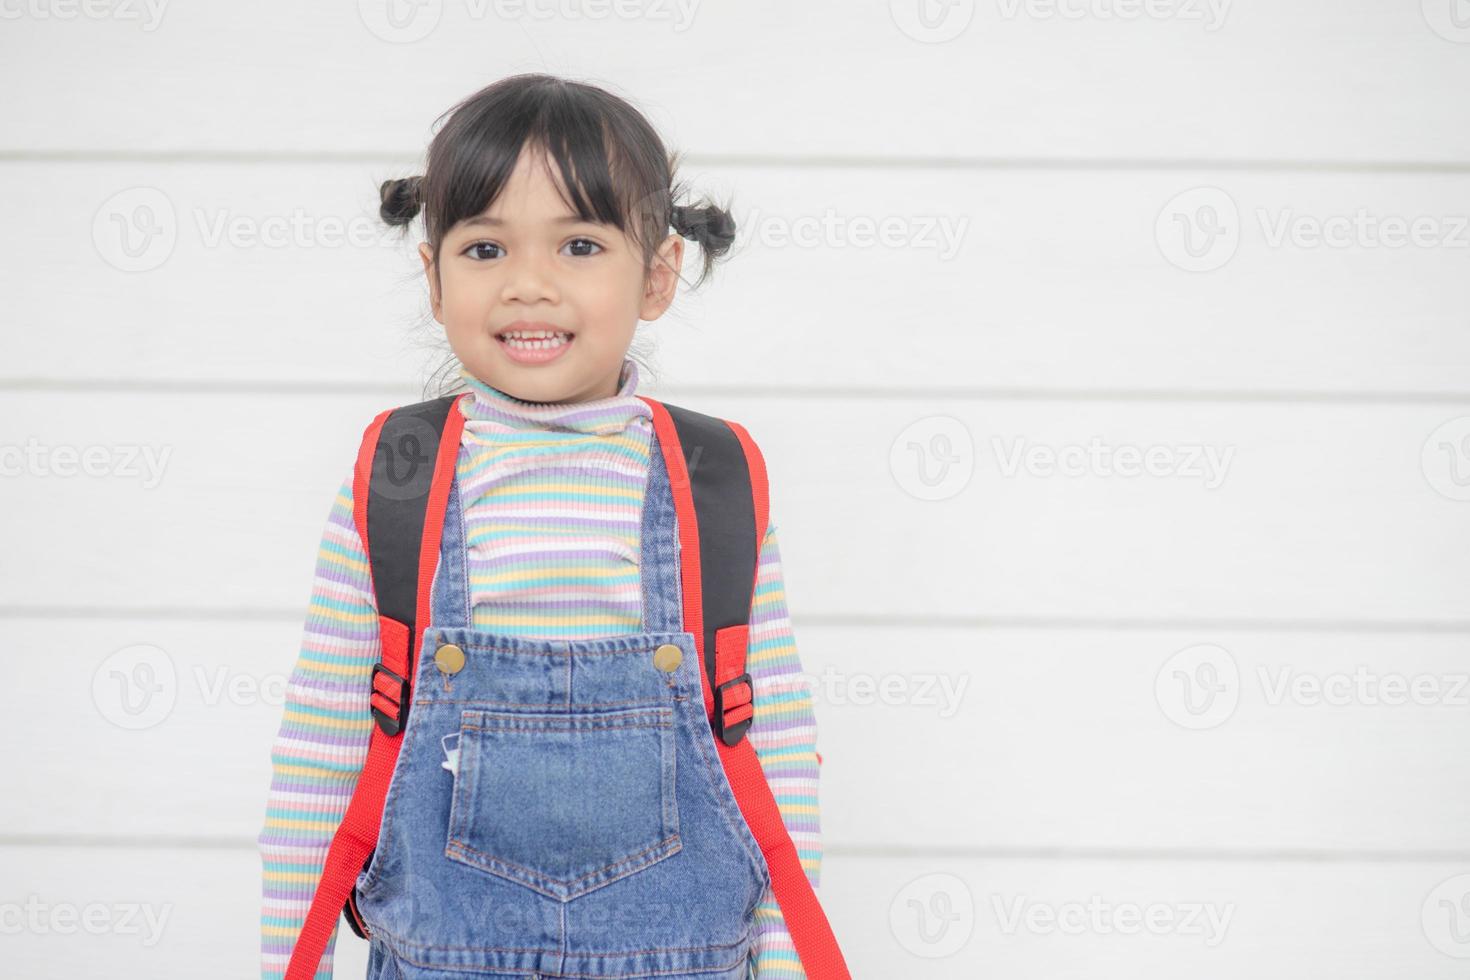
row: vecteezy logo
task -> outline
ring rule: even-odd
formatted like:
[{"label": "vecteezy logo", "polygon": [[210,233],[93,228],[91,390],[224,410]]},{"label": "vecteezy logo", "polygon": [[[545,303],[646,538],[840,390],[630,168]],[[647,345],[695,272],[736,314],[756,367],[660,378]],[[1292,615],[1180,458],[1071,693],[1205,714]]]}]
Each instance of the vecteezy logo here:
[{"label": "vecteezy logo", "polygon": [[94,246],[105,262],[124,272],[149,271],[162,265],[171,255],[177,242],[178,223],[172,202],[162,191],[152,187],[135,187],[120,192],[107,199],[94,214],[92,233]]},{"label": "vecteezy logo", "polygon": [[890,447],[890,471],[900,488],[918,499],[931,501],[946,499],[957,494],[967,486],[973,474],[975,452],[970,432],[960,420],[949,416],[929,416],[915,421],[900,432]]},{"label": "vecteezy logo", "polygon": [[374,461],[374,474],[381,474],[382,479],[369,481],[372,491],[388,499],[401,500],[416,499],[428,494],[432,480],[437,456],[429,450],[438,444],[439,432],[430,422],[418,416],[394,414],[384,423]]},{"label": "vecteezy logo", "polygon": [[1427,481],[1434,490],[1451,500],[1464,501],[1470,500],[1470,416],[1461,416],[1441,424],[1427,438],[1421,450],[1421,467]]},{"label": "vecteezy logo", "polygon": [[1237,206],[1229,194],[1219,188],[1206,186],[1179,193],[1166,204],[1157,217],[1155,227],[1156,242],[1161,253],[1172,264],[1187,271],[1200,272],[1212,271],[1225,265],[1236,252],[1240,237],[1240,225]]},{"label": "vecteezy logo", "polygon": [[890,929],[895,938],[908,952],[923,958],[939,958],[953,955],[965,946],[973,933],[975,918],[973,897],[966,883],[957,876],[946,873],[932,873],[912,880],[901,889],[890,904]]},{"label": "vecteezy logo", "polygon": [[1425,21],[1434,32],[1447,40],[1457,43],[1470,43],[1470,0],[1421,0],[1421,9]]},{"label": "vecteezy logo", "polygon": [[1197,730],[1216,727],[1230,718],[1238,704],[1240,689],[1239,671],[1235,660],[1228,650],[1214,644],[1200,644],[1177,651],[1161,667],[1155,679],[1155,700],[1167,718],[1182,727]]},{"label": "vecteezy logo", "polygon": [[1460,874],[1438,884],[1425,899],[1421,908],[1421,923],[1425,936],[1434,948],[1449,956],[1462,959],[1470,957],[1470,874]]},{"label": "vecteezy logo", "polygon": [[137,644],[118,650],[105,658],[94,672],[92,684],[93,702],[100,714],[111,723],[127,730],[143,730],[159,724],[170,714],[176,703],[178,690],[177,673],[171,657],[161,648],[147,644]]},{"label": "vecteezy logo", "polygon": [[974,0],[890,0],[890,16],[903,33],[911,38],[924,43],[941,43],[952,39],[963,33],[973,19],[975,8]]},{"label": "vecteezy logo", "polygon": [[442,0],[358,0],[359,17],[370,32],[379,39],[392,43],[413,43],[426,37],[437,27],[442,15]]},{"label": "vecteezy logo", "polygon": [[703,453],[703,444],[696,444],[691,447],[685,446],[686,466],[686,474],[692,479],[696,471]]}]

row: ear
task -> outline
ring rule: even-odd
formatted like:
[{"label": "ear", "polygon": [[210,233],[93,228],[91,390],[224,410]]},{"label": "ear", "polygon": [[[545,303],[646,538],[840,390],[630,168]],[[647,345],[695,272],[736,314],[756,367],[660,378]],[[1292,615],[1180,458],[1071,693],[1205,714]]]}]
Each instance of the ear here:
[{"label": "ear", "polygon": [[439,279],[435,272],[435,268],[431,246],[426,242],[420,242],[419,251],[424,267],[425,276],[429,286],[432,311],[436,321],[443,323],[442,310],[442,300]]},{"label": "ear", "polygon": [[638,317],[645,321],[655,320],[664,313],[671,304],[676,292],[684,254],[684,239],[676,234],[670,234],[657,249],[647,274],[647,279]]}]

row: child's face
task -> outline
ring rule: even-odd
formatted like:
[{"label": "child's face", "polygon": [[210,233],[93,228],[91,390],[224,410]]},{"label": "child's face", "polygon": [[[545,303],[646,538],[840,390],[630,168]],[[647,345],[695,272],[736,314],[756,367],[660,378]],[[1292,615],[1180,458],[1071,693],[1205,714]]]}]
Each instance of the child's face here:
[{"label": "child's face", "polygon": [[[434,314],[459,360],[478,379],[521,400],[577,402],[616,395],[619,373],[639,320],[656,320],[672,302],[682,261],[683,240],[672,233],[661,244],[647,276],[637,244],[614,226],[579,221],[560,199],[540,155],[527,148],[495,203],[480,217],[459,222],[446,233],[441,249],[438,286],[434,280],[430,245],[420,243]],[[517,350],[502,334],[518,322],[533,332],[543,327],[572,335],[569,342],[546,350]]]}]

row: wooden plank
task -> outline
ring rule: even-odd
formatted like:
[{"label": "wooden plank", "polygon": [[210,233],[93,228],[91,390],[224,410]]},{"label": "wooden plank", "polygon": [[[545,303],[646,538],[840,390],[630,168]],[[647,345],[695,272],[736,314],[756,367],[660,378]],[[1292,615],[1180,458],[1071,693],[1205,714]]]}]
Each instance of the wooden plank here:
[{"label": "wooden plank", "polygon": [[[0,109],[0,148],[11,150],[364,154],[417,155],[436,115],[498,76],[538,69],[601,82],[641,102],[672,144],[706,153],[789,157],[972,157],[1014,159],[1459,161],[1470,159],[1470,134],[1457,101],[1436,95],[1467,89],[1470,67],[1447,13],[1438,34],[1419,4],[1315,0],[1285,4],[1171,0],[1146,4],[1032,0],[944,7],[940,37],[961,26],[958,36],[938,44],[907,5],[819,3],[636,4],[584,16],[568,5],[471,2],[420,5],[403,33],[385,31],[381,6],[168,4],[161,19],[143,13],[162,4],[110,9],[106,17],[33,13],[10,21],[5,82],[44,96],[9,100]],[[72,70],[78,56],[86,56],[90,72]],[[701,83],[677,67],[699,66]]]},{"label": "wooden plank", "polygon": [[[781,528],[796,609],[815,617],[1148,621],[1208,619],[1463,624],[1470,558],[1456,543],[1470,533],[1470,509],[1435,490],[1455,476],[1445,452],[1423,453],[1430,436],[1456,415],[1434,406],[1305,405],[923,399],[721,397],[680,399],[690,407],[743,422],[763,448],[771,475],[773,521]],[[380,409],[409,400],[366,395],[176,395],[0,393],[0,438],[12,476],[3,528],[9,551],[0,580],[10,608],[73,608],[79,585],[88,604],[106,609],[296,609],[302,601],[329,506],[352,464],[363,429]]]},{"label": "wooden plank", "polygon": [[[832,857],[824,867],[820,896],[855,975],[1067,980],[1125,973],[1140,980],[1171,978],[1289,980],[1306,975],[1369,980],[1391,975],[1434,980],[1463,976],[1462,962],[1431,944],[1450,935],[1437,899],[1455,891],[1460,865],[1433,863],[1343,863],[964,860],[940,856],[871,857]],[[124,975],[176,980],[204,975],[253,976],[257,971],[259,859],[247,849],[13,847],[0,848],[7,875],[7,967],[17,976],[58,976],[94,980]],[[343,928],[338,937],[337,976],[360,976],[365,972],[367,944]],[[1447,947],[1463,958],[1465,945]]]},{"label": "wooden plank", "polygon": [[[1462,831],[1470,814],[1470,778],[1446,747],[1470,739],[1463,637],[1442,635],[1116,630],[942,629],[798,625],[798,644],[817,710],[823,837],[829,847],[883,852],[922,845],[956,853],[1304,854],[1318,857],[1429,854],[1469,856]],[[16,785],[46,789],[0,797],[0,824],[14,834],[253,839],[263,825],[271,749],[301,630],[297,623],[204,619],[60,620],[10,619],[13,687],[26,693],[10,709],[17,730],[44,733],[43,750],[17,754],[7,769]],[[1219,678],[1237,677],[1215,713],[1190,715],[1176,671],[1191,671],[1190,648],[1218,646]],[[108,827],[99,832],[94,802],[108,800]],[[146,671],[129,658],[139,644],[147,646]]]},{"label": "wooden plank", "polygon": [[[1470,249],[1470,176],[1242,173],[1228,171],[1039,173],[722,167],[699,173],[699,185],[732,199],[742,230],[735,252],[703,289],[682,294],[667,317],[642,327],[641,349],[655,348],[659,373],[684,388],[714,386],[895,391],[1143,392],[1234,397],[1414,397],[1441,391],[1467,398],[1470,340],[1461,312],[1470,300],[1463,264]],[[441,327],[428,316],[416,234],[402,240],[378,225],[376,187],[393,170],[376,164],[56,164],[15,162],[0,167],[12,185],[31,188],[14,203],[11,235],[0,246],[15,328],[0,338],[5,380],[28,379],[173,383],[413,385],[448,356]],[[1233,253],[1222,243],[1213,271],[1188,271],[1180,225],[1160,218],[1173,200],[1184,212],[1208,203],[1240,232]],[[1402,227],[1416,221],[1426,222],[1417,246]],[[1211,186],[1205,198],[1177,196]],[[141,226],[165,230],[145,239]]]}]

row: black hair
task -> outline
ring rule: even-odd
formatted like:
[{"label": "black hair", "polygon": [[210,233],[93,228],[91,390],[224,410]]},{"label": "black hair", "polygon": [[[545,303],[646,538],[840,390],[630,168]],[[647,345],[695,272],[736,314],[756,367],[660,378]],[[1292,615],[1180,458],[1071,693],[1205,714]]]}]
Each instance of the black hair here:
[{"label": "black hair", "polygon": [[612,225],[630,236],[641,248],[645,270],[670,229],[701,246],[702,268],[696,287],[707,278],[716,259],[730,250],[736,226],[728,208],[706,201],[696,204],[675,203],[686,191],[676,175],[680,154],[669,155],[661,138],[640,111],[624,99],[593,85],[541,73],[524,73],[498,80],[456,104],[436,121],[449,120],[430,141],[424,175],[386,180],[380,186],[380,216],[389,226],[408,226],[422,209],[436,274],[443,237],[457,222],[483,213],[501,193],[526,145],[542,150],[556,164],[570,198],[566,205],[582,220]]}]

